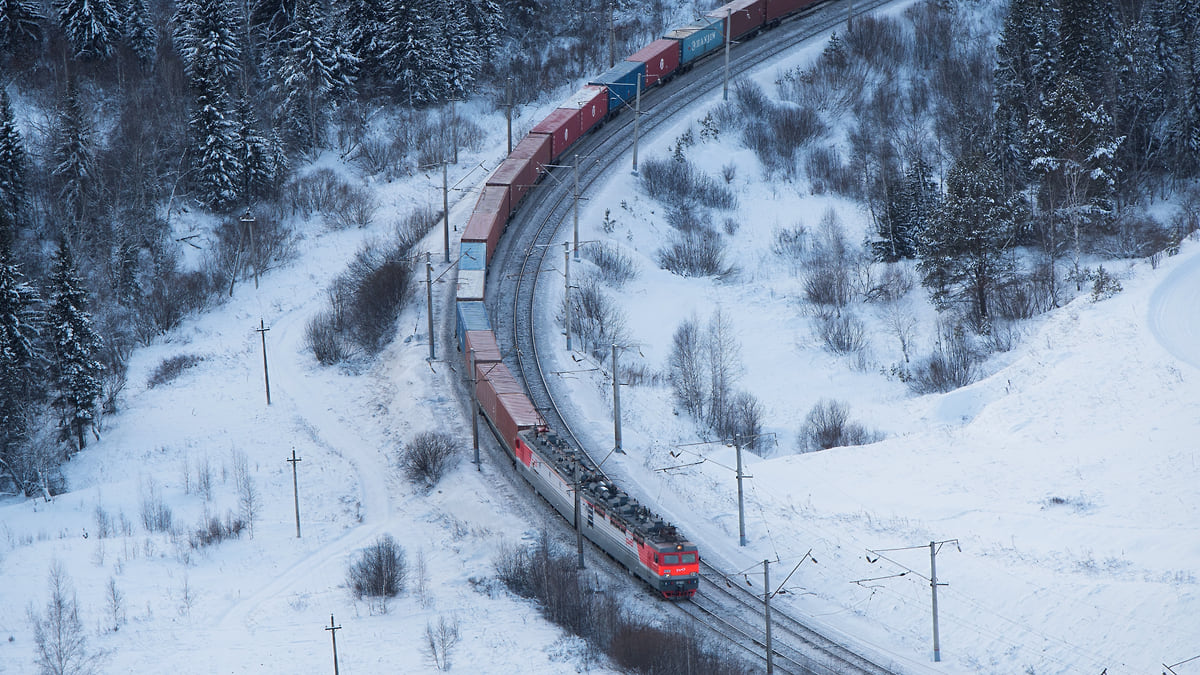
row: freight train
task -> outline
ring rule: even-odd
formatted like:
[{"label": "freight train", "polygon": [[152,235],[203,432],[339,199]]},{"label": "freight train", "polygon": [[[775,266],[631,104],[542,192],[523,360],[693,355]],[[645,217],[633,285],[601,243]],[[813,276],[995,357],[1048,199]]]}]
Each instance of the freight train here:
[{"label": "freight train", "polygon": [[511,216],[548,170],[579,139],[633,103],[639,89],[661,85],[734,39],[742,41],[821,0],[736,0],[711,11],[697,21],[670,31],[591,81],[536,125],[488,178],[461,237],[456,302],[456,341],[471,374],[479,407],[519,473],[566,519],[574,523],[576,490],[580,498],[579,524],[582,534],[666,598],[691,598],[698,586],[699,551],[678,530],[611,483],[586,454],[550,430],[502,358],[483,300],[487,268]]}]

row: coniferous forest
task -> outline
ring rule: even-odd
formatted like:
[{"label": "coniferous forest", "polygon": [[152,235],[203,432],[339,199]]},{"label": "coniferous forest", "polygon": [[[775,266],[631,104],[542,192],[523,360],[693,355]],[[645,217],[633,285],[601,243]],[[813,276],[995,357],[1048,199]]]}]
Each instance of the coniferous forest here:
[{"label": "coniferous forest", "polygon": [[[186,317],[220,302],[249,272],[287,263],[294,239],[289,222],[341,194],[337,216],[344,225],[363,224],[353,184],[300,170],[328,151],[364,176],[388,180],[442,160],[450,149],[442,119],[451,100],[524,103],[605,67],[610,47],[602,29],[612,11],[616,54],[628,54],[663,33],[674,16],[666,3],[528,0],[213,0],[0,0],[0,443],[0,491],[30,494],[65,489],[58,466],[97,435],[101,416],[118,408],[130,351],[155,341]],[[922,78],[883,80],[843,113],[854,118],[844,151],[852,160],[828,188],[865,203],[875,222],[871,249],[878,261],[914,260],[936,303],[960,308],[976,331],[986,332],[993,318],[1044,311],[1058,304],[1063,285],[1091,284],[1088,260],[1148,256],[1175,248],[1196,226],[1194,181],[1200,171],[1200,0],[1011,0],[999,32],[965,45],[951,33],[987,3],[976,0],[932,0],[920,6],[910,58]],[[855,78],[853,29],[830,43],[816,68],[798,75],[795,91],[817,92],[824,74]],[[203,250],[173,226],[181,213],[211,214]],[[1158,198],[1186,203],[1182,217],[1163,224],[1145,215]],[[797,180],[799,158],[767,180]],[[247,243],[239,223],[249,215],[255,221],[254,241]],[[815,185],[818,173],[810,161],[803,174]],[[478,134],[461,133],[460,143],[478,142]]]}]

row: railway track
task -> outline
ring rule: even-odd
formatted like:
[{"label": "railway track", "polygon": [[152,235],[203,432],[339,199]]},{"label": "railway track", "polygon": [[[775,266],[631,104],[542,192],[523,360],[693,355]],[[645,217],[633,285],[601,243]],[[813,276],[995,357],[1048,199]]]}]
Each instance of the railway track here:
[{"label": "railway track", "polygon": [[[530,399],[552,428],[588,453],[586,445],[577,437],[555,399],[540,360],[537,326],[553,320],[553,311],[540,301],[539,284],[560,283],[563,247],[558,225],[570,221],[572,168],[557,168],[534,190],[508,228],[496,252],[491,269],[507,271],[488,278],[489,307],[497,337],[515,375],[524,380]],[[762,595],[731,579],[729,573],[702,563],[701,587],[694,601],[677,603],[677,609],[737,647],[746,656],[767,665],[765,617]],[[844,642],[824,635],[810,624],[777,608],[772,611],[772,665],[777,672],[810,675],[857,673],[876,675],[901,672],[894,666],[885,666],[858,653]],[[730,78],[735,77],[846,20],[846,10],[838,3],[825,3],[753,40],[735,47],[730,53]],[[665,86],[642,93],[642,133],[648,135],[722,84],[723,59],[711,56]],[[580,194],[620,167],[630,149],[633,117],[627,110],[580,142],[575,151],[587,160],[578,166]],[[859,1],[855,13],[868,12],[887,3],[883,0]],[[598,467],[605,459],[588,454]],[[686,533],[688,524],[678,523]],[[542,273],[553,275],[549,282]]]}]

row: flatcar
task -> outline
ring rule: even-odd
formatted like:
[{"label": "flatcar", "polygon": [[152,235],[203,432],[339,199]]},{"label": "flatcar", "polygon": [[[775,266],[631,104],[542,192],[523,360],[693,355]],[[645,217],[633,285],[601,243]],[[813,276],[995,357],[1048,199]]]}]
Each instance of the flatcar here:
[{"label": "flatcar", "polygon": [[581,138],[633,103],[639,89],[661,85],[733,40],[746,40],[821,0],[733,0],[689,24],[670,31],[589,82],[532,129],[488,179],[461,238],[457,298],[456,340],[470,370],[481,412],[523,478],[563,516],[574,522],[576,492],[581,500],[580,529],[586,537],[669,600],[689,598],[697,591],[700,554],[696,546],[670,525],[609,481],[584,453],[550,430],[502,359],[483,301],[485,275],[507,223],[554,162],[560,161]]}]

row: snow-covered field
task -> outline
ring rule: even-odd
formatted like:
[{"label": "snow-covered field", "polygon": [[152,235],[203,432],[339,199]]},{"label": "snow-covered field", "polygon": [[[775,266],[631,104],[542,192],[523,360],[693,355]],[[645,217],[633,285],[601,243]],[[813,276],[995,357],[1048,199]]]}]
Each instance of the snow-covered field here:
[{"label": "snow-covered field", "polygon": [[[689,149],[688,156],[712,173],[735,161],[741,224],[729,250],[740,274],[726,283],[675,278],[643,259],[640,276],[619,293],[639,361],[662,370],[677,323],[694,314],[705,322],[717,306],[733,321],[745,370],[739,386],[759,397],[777,442],[762,459],[746,452],[747,547],[739,548],[733,448],[694,444],[703,432],[675,411],[667,388],[631,385],[622,391],[625,456],[614,455],[603,467],[670,516],[718,564],[760,585],[761,560],[770,559],[776,585],[810,549],[818,564],[804,563],[774,600],[922,673],[1147,673],[1200,654],[1197,429],[1200,425],[1200,336],[1195,298],[1200,294],[1200,247],[1193,241],[1154,270],[1147,261],[1110,264],[1125,290],[1103,303],[1081,297],[1027,325],[1013,351],[995,355],[981,381],[951,394],[917,397],[881,372],[902,359],[895,339],[882,329],[871,333],[867,368],[823,352],[799,301],[800,281],[768,251],[772,230],[802,222],[811,229],[831,207],[856,243],[867,225],[865,215],[844,201],[801,194],[793,184],[761,184],[751,155],[729,138]],[[502,472],[465,461],[429,495],[403,480],[395,469],[395,448],[420,430],[450,430],[469,448],[470,426],[451,389],[456,375],[443,362],[427,363],[422,302],[404,313],[397,341],[376,362],[357,371],[319,368],[303,347],[304,325],[325,300],[325,288],[365,238],[379,235],[416,204],[440,201],[440,176],[378,186],[382,209],[373,230],[332,232],[318,222],[305,223],[298,261],[237,288],[229,302],[134,355],[121,412],[105,420],[104,434],[66,467],[71,491],[49,502],[11,499],[0,502],[0,672],[32,672],[34,644],[29,612],[44,609],[50,565],[60,563],[77,595],[90,650],[100,652],[99,672],[330,672],[332,613],[342,673],[434,672],[424,646],[426,626],[444,619],[461,627],[452,667],[486,673],[608,672],[579,660],[580,645],[540,619],[535,609],[486,583],[500,545],[528,540],[546,519]],[[620,173],[587,201],[584,239],[601,239],[605,204],[617,222],[611,237],[629,251],[653,256],[666,231],[661,206],[641,195],[634,178]],[[385,532],[407,550],[411,587],[381,614],[345,589],[346,566],[353,554]],[[853,419],[887,436],[873,445],[796,454],[796,436],[806,413],[822,397],[846,401]],[[592,448],[611,447],[611,393],[602,371],[562,375],[563,389]],[[239,510],[235,476],[241,456],[260,498],[252,536],[192,551],[187,536],[205,517]],[[937,560],[942,663],[932,663],[928,543],[950,539]],[[146,532],[140,512],[153,492],[171,509],[178,536]],[[190,354],[204,359],[170,384],[148,389],[146,380],[164,358]],[[688,119],[644,142],[644,156],[659,156],[720,97],[719,91]],[[503,146],[502,118],[481,116],[497,144],[459,164],[494,166]],[[289,457],[296,450],[303,538],[296,539]],[[553,326],[544,328],[561,371],[588,369],[567,356]],[[265,403],[259,319],[266,322],[272,405]],[[929,336],[933,312],[922,298],[909,300]],[[468,193],[451,212],[461,226],[474,200]],[[756,76],[768,84],[785,62],[765,64]],[[440,261],[440,228],[426,242]],[[792,62],[813,58],[819,46],[788,56]],[[882,323],[868,306],[859,310],[872,327]],[[450,345],[438,344],[438,358],[458,358]],[[1200,661],[1176,668],[1176,673],[1200,673]],[[868,550],[908,548],[889,552],[869,563]],[[101,538],[102,513],[115,531]]]}]

